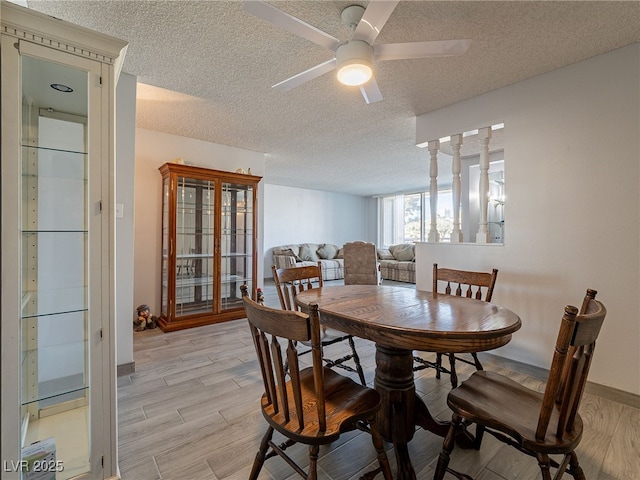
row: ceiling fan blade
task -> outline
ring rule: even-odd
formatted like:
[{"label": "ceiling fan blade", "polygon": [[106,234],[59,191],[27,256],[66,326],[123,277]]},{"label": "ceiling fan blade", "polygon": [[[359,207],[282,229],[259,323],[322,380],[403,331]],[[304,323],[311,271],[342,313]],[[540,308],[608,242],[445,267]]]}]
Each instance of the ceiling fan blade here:
[{"label": "ceiling fan blade", "polygon": [[365,84],[360,86],[360,90],[363,96],[366,103],[369,104],[377,102],[382,100],[382,95],[374,76]]},{"label": "ceiling fan blade", "polygon": [[443,56],[452,56],[461,55],[465,53],[471,44],[471,40],[446,40],[442,41],[414,42],[410,43],[382,44],[374,46],[374,57],[378,60],[389,60],[419,58]]},{"label": "ceiling fan blade", "polygon": [[288,91],[308,81],[318,77],[335,69],[336,67],[336,59],[334,58],[326,62],[324,62],[296,75],[274,85],[271,87],[280,91]]},{"label": "ceiling fan blade", "polygon": [[368,5],[362,17],[355,30],[352,40],[362,40],[372,45],[391,14],[399,2],[398,0],[394,1],[371,0]]},{"label": "ceiling fan blade", "polygon": [[341,42],[334,37],[299,19],[261,0],[245,0],[243,7],[245,11],[257,17],[270,22],[292,33],[333,51],[336,51]]}]

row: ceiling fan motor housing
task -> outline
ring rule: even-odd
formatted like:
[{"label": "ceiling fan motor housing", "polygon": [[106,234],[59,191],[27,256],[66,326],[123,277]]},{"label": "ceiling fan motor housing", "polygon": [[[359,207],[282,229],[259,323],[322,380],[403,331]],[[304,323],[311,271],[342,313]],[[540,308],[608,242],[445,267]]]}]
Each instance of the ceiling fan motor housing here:
[{"label": "ceiling fan motor housing", "polygon": [[[364,41],[358,40],[352,40],[347,43],[340,46],[336,52],[336,60],[338,72],[337,74],[340,82],[347,85],[359,85],[365,83],[371,78],[372,74],[373,47]],[[367,79],[363,80],[360,76],[352,81],[348,79],[347,71],[357,68],[367,70]]]},{"label": "ceiling fan motor housing", "polygon": [[365,8],[359,5],[352,5],[345,8],[341,14],[342,23],[351,29],[355,30],[363,15],[365,11]]}]

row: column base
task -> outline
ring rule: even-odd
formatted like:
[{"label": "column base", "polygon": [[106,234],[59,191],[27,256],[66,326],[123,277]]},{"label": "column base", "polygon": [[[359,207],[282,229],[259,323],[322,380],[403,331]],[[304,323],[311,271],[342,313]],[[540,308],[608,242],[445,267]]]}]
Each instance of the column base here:
[{"label": "column base", "polygon": [[484,233],[478,232],[476,235],[476,243],[479,244],[486,244],[491,243],[491,240],[490,235],[488,232]]},{"label": "column base", "polygon": [[463,241],[463,235],[461,231],[456,232],[455,231],[451,233],[450,242],[453,243],[462,243]]}]

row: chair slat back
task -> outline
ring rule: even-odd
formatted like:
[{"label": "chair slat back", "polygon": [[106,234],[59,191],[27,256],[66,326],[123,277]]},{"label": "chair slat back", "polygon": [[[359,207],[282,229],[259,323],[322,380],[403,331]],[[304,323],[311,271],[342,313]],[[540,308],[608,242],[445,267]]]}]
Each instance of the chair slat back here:
[{"label": "chair slat back", "polygon": [[[473,298],[490,302],[491,300],[497,277],[498,269],[493,269],[491,273],[458,270],[446,268],[438,268],[438,264],[434,262],[433,269],[433,293],[444,293],[448,295],[464,296],[468,298]],[[443,291],[438,287],[447,283]],[[484,290],[484,299],[483,296],[483,288]]]},{"label": "chair slat back", "polygon": [[295,304],[295,298],[297,294],[305,290],[311,289],[315,286],[322,287],[322,267],[319,261],[317,265],[297,267],[283,268],[277,269],[275,265],[272,265],[272,271],[282,310],[299,310]]},{"label": "chair slat back", "polygon": [[344,281],[345,285],[352,285],[356,284],[365,285],[376,285],[379,283],[378,276],[378,261],[375,244],[369,242],[358,241],[345,243],[343,247],[344,265]]},{"label": "chair slat back", "polygon": [[553,359],[546,386],[535,438],[543,439],[548,429],[554,410],[558,410],[558,419],[555,428],[555,435],[559,438],[563,438],[566,433],[572,431],[575,419],[584,390],[594,351],[597,338],[606,315],[606,309],[603,304],[595,299],[596,291],[588,290],[581,309],[568,305],[565,309],[557,339]]},{"label": "chair slat back", "polygon": [[[295,311],[273,309],[254,302],[248,295],[245,288],[243,292],[243,301],[261,372],[268,406],[272,407],[274,415],[281,414],[288,423],[292,418],[296,418],[301,431],[309,419],[304,417],[310,413],[305,411],[302,396],[301,374],[295,342],[311,342],[314,382],[317,401],[317,421],[321,431],[326,430],[326,411],[324,396],[324,381],[319,316],[317,304],[311,305],[309,315]],[[290,381],[285,378],[288,370]],[[283,345],[287,346],[283,354]],[[288,365],[285,369],[285,358]]]}]

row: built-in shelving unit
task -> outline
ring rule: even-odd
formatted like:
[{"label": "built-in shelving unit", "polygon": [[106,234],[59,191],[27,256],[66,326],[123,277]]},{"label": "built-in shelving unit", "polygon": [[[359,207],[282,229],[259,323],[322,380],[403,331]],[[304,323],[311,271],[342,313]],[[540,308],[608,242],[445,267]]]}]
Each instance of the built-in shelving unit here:
[{"label": "built-in shelving unit", "polygon": [[111,208],[114,192],[114,112],[116,75],[127,43],[17,5],[1,1],[1,49],[2,161],[1,172],[2,232],[1,305],[2,376],[1,453],[4,479],[43,478],[42,466],[50,472],[45,478],[68,479],[104,479],[117,477],[116,381],[113,256],[114,246],[114,219]]}]

